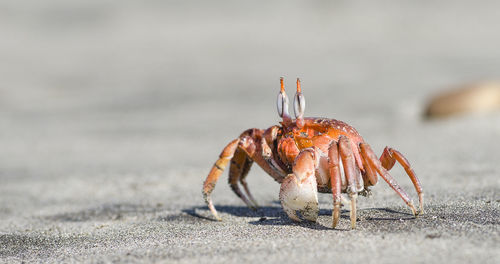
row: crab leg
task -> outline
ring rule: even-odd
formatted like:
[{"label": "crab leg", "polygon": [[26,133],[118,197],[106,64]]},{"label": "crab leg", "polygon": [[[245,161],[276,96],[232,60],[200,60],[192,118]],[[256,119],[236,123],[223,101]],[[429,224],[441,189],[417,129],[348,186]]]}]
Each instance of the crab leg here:
[{"label": "crab leg", "polygon": [[336,141],[332,141],[329,147],[328,155],[329,161],[329,172],[331,184],[331,188],[333,196],[333,202],[334,208],[332,212],[332,227],[335,228],[338,222],[340,216],[341,194],[341,177],[339,163],[340,157],[338,151],[338,145]]},{"label": "crab leg", "polygon": [[[220,155],[219,159],[215,162],[204,183],[202,192],[209,209],[217,220],[221,220],[216,211],[212,201],[210,195],[214,188],[218,179],[230,160],[235,156],[235,163],[240,165],[232,165],[233,169],[230,168],[230,173],[229,182],[234,192],[248,205],[252,208],[257,206],[250,192],[247,184],[245,178],[251,166],[252,162],[256,162],[260,167],[277,181],[281,183],[284,177],[280,172],[271,167],[264,157],[264,152],[269,152],[270,148],[262,137],[263,131],[256,129],[249,129],[241,134],[239,138],[232,141],[226,146]],[[237,184],[238,178],[243,186],[250,200],[244,196]],[[251,204],[250,201],[253,201],[255,205]]]},{"label": "crab leg", "polygon": [[380,161],[377,158],[369,145],[365,143],[359,144],[361,155],[368,161],[367,165],[372,167],[393,189],[405,202],[411,209],[415,217],[417,215],[417,211],[414,206],[413,203],[406,192],[400,187],[396,181],[388,172],[382,165]]},{"label": "crab leg", "polygon": [[266,162],[266,167],[263,167],[264,170],[268,169],[272,170],[273,174],[269,173],[276,181],[281,182],[281,181],[287,174],[283,169],[277,162],[273,153],[270,147],[267,142],[263,139],[261,139],[261,155],[255,158],[259,159],[257,160],[262,160]]},{"label": "crab leg", "polygon": [[371,166],[369,164],[368,158],[361,154],[361,158],[366,165],[364,166],[366,179],[364,180],[366,181],[365,184],[367,186],[373,186],[377,184],[378,182],[378,176],[376,170]]},{"label": "crab leg", "polygon": [[242,185],[245,191],[245,192],[250,200],[254,205],[255,208],[257,209],[259,206],[255,199],[251,193],[249,189],[248,185],[246,181],[246,176],[247,176],[253,161],[248,158],[247,159],[247,163],[246,161],[245,166],[241,176],[240,177],[240,182]]},{"label": "crab leg", "polygon": [[235,139],[228,144],[223,150],[220,155],[218,160],[214,164],[206,179],[204,183],[202,192],[204,196],[206,202],[210,210],[215,218],[220,221],[222,219],[218,215],[216,210],[212,202],[210,195],[214,188],[219,177],[226,167],[229,161],[233,156],[238,146],[240,139]]},{"label": "crab leg", "polygon": [[305,219],[315,222],[318,216],[319,211],[318,207],[317,184],[315,174],[315,170],[318,164],[317,155],[313,148],[308,148],[301,151],[295,160],[292,169],[293,173],[288,175],[283,181],[281,185],[279,197],[284,210],[291,219],[297,221],[301,221],[297,216],[296,211],[299,210]]},{"label": "crab leg", "polygon": [[400,152],[396,150],[389,147],[386,147],[383,152],[380,158],[382,165],[385,169],[390,170],[394,165],[396,161],[404,168],[407,174],[411,180],[414,186],[419,198],[419,206],[420,212],[418,213],[423,213],[424,209],[423,208],[423,190],[421,184],[419,180],[408,161]]},{"label": "crab leg", "polygon": [[355,162],[354,155],[352,151],[350,140],[344,136],[340,136],[339,140],[339,144],[340,156],[342,160],[344,171],[345,176],[347,183],[347,192],[351,201],[351,210],[350,212],[351,228],[355,229],[356,225],[356,201],[358,193],[358,188],[359,172],[357,169]]},{"label": "crab leg", "polygon": [[[263,169],[277,181],[280,182],[286,175],[275,163],[270,146],[268,145],[267,140],[274,141],[277,133],[277,126],[276,126],[264,131],[257,129],[250,129],[244,132],[240,136],[241,141],[235,155],[239,158],[234,157],[230,169],[230,177],[229,182],[233,190],[250,208],[256,209],[258,205],[256,201],[253,197],[250,191],[247,183],[245,179],[254,161]],[[238,179],[244,188],[246,194],[252,204],[249,203],[247,198],[243,196],[237,184]],[[256,143],[260,141],[260,145]],[[238,158],[238,162],[234,161]]]},{"label": "crab leg", "polygon": [[[235,152],[230,164],[229,173],[229,183],[232,189],[237,196],[242,199],[247,206],[255,210],[257,206],[254,199],[251,195],[245,180],[244,179],[248,173],[253,162],[250,160],[245,152],[238,147]],[[240,188],[238,184],[238,180],[242,184],[248,196],[246,196],[242,193]]]}]

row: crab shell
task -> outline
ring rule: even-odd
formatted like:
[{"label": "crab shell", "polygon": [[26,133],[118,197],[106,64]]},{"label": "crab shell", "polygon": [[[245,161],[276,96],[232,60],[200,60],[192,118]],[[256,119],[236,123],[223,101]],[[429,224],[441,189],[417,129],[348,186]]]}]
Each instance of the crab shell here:
[{"label": "crab shell", "polygon": [[[355,129],[347,124],[339,120],[323,118],[304,118],[304,124],[300,129],[294,121],[293,126],[285,127],[284,126],[278,127],[274,126],[268,129],[265,133],[275,133],[271,130],[278,129],[276,141],[267,143],[271,146],[277,145],[275,152],[279,155],[280,159],[291,173],[291,168],[297,156],[301,150],[308,148],[316,148],[320,154],[327,156],[330,145],[333,141],[339,139],[340,136],[346,136],[350,141],[351,147],[355,150],[360,143],[364,143],[363,139]],[[363,165],[361,161],[360,151],[354,151],[354,157],[359,168],[363,171]]]}]

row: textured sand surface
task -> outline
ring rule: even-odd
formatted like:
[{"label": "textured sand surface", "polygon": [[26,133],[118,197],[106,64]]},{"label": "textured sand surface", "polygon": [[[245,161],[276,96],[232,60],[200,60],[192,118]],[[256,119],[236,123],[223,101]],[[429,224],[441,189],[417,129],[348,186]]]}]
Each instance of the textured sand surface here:
[{"label": "textured sand surface", "polygon": [[[500,257],[500,151],[500,116],[499,112],[426,122],[421,117],[426,98],[443,87],[478,80],[499,78],[500,60],[499,5],[498,1],[441,1],[437,3],[406,1],[357,1],[267,2],[240,4],[222,1],[207,3],[183,3],[175,1],[50,1],[38,2],[0,1],[0,136],[0,262],[154,262],[181,263],[267,262],[392,263],[496,263]],[[223,174],[212,196],[224,221],[213,222],[200,194],[202,182],[224,145],[248,127],[267,127],[278,121],[275,105],[279,76],[285,75],[290,93],[296,76],[302,77],[302,88],[307,100],[306,116],[334,117],[353,124],[377,154],[387,145],[397,148],[409,159],[422,182],[426,197],[426,214],[416,219],[384,181],[373,188],[373,197],[359,199],[359,228],[349,232],[349,211],[343,210],[339,230],[331,230],[331,196],[321,194],[319,223],[292,223],[283,212],[278,201],[279,185],[255,165],[247,180],[262,209],[251,212],[231,191]],[[415,199],[416,195],[402,169],[397,166],[390,172]]]}]

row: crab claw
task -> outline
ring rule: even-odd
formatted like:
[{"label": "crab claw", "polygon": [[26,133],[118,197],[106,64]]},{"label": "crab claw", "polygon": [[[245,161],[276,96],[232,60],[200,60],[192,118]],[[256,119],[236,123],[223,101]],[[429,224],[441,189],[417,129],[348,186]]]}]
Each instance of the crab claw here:
[{"label": "crab claw", "polygon": [[279,195],[282,207],[289,217],[290,219],[301,222],[301,219],[297,216],[296,211],[300,211],[301,215],[307,220],[315,222],[317,219],[319,211],[318,206],[317,187],[316,178],[312,175],[302,180],[298,179],[294,174],[289,174],[282,182]]}]

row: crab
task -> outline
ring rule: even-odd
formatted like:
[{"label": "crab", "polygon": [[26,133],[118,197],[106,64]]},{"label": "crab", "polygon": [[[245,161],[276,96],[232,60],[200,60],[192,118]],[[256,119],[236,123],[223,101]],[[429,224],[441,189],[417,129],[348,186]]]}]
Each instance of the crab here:
[{"label": "crab", "polygon": [[[358,195],[368,196],[371,187],[377,184],[379,174],[408,206],[415,217],[423,212],[423,190],[419,180],[407,159],[396,149],[385,147],[379,159],[355,129],[346,123],[335,119],[304,117],[305,100],[301,90],[300,81],[297,77],[297,89],[294,99],[294,109],[295,119],[291,118],[288,109],[288,98],[284,90],[283,77],[280,79],[281,87],[277,100],[277,110],[282,121],[266,129],[249,128],[226,146],[211,169],[203,185],[202,193],[210,211],[217,220],[221,220],[212,202],[211,195],[218,179],[229,163],[229,185],[237,196],[251,209],[259,208],[249,189],[246,177],[254,161],[280,185],[279,199],[283,209],[290,219],[299,222],[303,219],[316,222],[319,213],[318,202],[318,193],[333,193],[332,227],[336,228],[339,220],[341,204],[350,204],[350,221],[352,230],[356,227],[356,203]],[[397,162],[403,167],[413,184],[420,200],[418,212],[409,196],[388,172]],[[349,199],[343,198],[342,193],[346,193]],[[244,192],[239,188],[243,186]],[[301,218],[296,212],[300,212]]]}]

